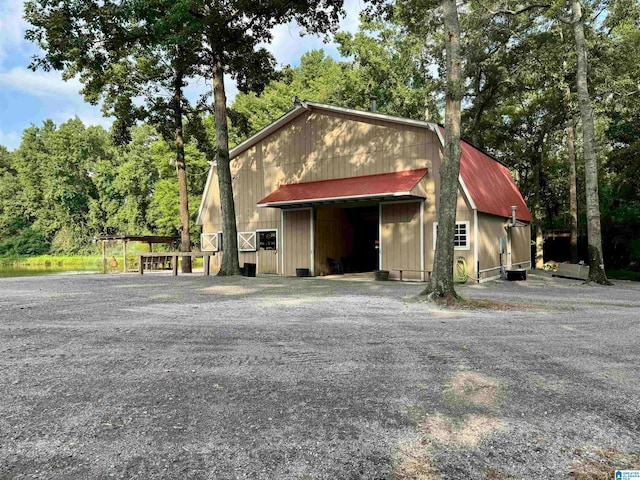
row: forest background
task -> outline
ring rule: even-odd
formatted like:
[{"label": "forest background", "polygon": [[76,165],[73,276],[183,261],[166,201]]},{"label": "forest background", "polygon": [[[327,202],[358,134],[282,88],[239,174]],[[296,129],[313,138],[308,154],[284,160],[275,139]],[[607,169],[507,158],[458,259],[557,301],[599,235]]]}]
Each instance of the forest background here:
[{"label": "forest background", "polygon": [[[86,128],[77,117],[57,126],[49,120],[24,130],[20,146],[12,152],[0,145],[0,256],[10,257],[45,254],[89,254],[97,250],[92,238],[111,227],[121,234],[177,235],[180,225],[178,186],[175,163],[175,146],[172,138],[148,122],[134,122],[126,136],[117,121],[111,130],[93,126]],[[462,122],[463,137],[505,163],[511,170],[535,218],[534,233],[540,244],[544,231],[571,231],[572,224],[568,131],[575,131],[577,190],[577,230],[580,234],[578,257],[586,260],[584,167],[575,93],[575,56],[569,27],[534,9],[519,15],[471,2],[461,13],[465,85]],[[440,122],[443,110],[443,58],[441,33],[426,19],[423,29],[414,27],[399,9],[384,19],[365,20],[356,34],[335,33],[343,60],[335,60],[317,49],[304,54],[299,65],[274,71],[269,81],[236,96],[229,109],[229,138],[232,146],[292,109],[295,98],[367,110],[374,95],[381,113]],[[608,268],[640,271],[640,38],[638,2],[623,2],[587,5],[587,35],[590,63],[589,76],[597,135],[604,256]],[[216,141],[214,115],[202,108],[184,123],[185,154],[191,225],[196,216],[209,167],[210,152]],[[199,244],[199,228],[190,227],[193,245]],[[569,260],[569,251],[557,254],[555,260]]]}]

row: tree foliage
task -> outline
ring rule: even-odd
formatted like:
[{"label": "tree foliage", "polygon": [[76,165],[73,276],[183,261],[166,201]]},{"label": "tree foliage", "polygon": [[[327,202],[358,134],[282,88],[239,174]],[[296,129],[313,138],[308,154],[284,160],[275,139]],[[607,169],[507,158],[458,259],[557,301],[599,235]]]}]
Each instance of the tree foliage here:
[{"label": "tree foliage", "polygon": [[[57,126],[49,120],[40,127],[32,126],[25,130],[20,147],[12,153],[0,146],[0,246],[0,255],[25,255],[48,252],[59,253],[80,253],[94,250],[93,237],[106,231],[106,227],[111,227],[121,234],[158,234],[177,235],[180,224],[177,190],[176,173],[171,161],[173,157],[173,148],[149,125],[134,127],[131,132],[132,141],[126,145],[116,145],[111,134],[100,127],[86,127],[76,118]],[[193,192],[202,192],[208,168],[205,157],[198,150],[194,141],[189,141],[185,147],[192,157],[192,171],[187,179]],[[199,194],[195,193],[191,200],[193,205],[199,205]],[[197,213],[193,207],[190,214],[192,222]],[[195,234],[191,241],[198,241]]]},{"label": "tree foliage", "polygon": [[[66,77],[80,75],[87,101],[101,101],[106,112],[118,118],[111,132],[82,126],[76,119],[56,127],[51,121],[25,130],[21,147],[12,153],[0,148],[0,242],[40,233],[45,244],[57,251],[91,248],[90,237],[108,225],[130,233],[175,233],[180,221],[177,210],[175,113],[176,72],[184,73],[182,87],[198,76],[211,80],[218,64],[220,80],[234,79],[242,90],[230,107],[228,142],[234,145],[292,109],[295,98],[369,110],[371,97],[376,95],[380,112],[413,118],[441,121],[446,90],[462,99],[461,135],[510,167],[541,231],[571,227],[567,127],[576,127],[578,228],[586,230],[586,203],[583,122],[579,121],[576,84],[577,58],[571,24],[563,22],[571,4],[563,2],[548,4],[505,1],[466,2],[460,9],[462,69],[460,82],[446,82],[442,12],[435,1],[382,2],[384,16],[370,15],[356,34],[339,33],[334,37],[344,58],[336,60],[319,51],[306,52],[298,66],[288,66],[274,73],[274,61],[259,44],[270,40],[273,25],[295,19],[309,32],[333,29],[343,2],[207,2],[191,0],[54,2],[34,0],[27,2],[27,18],[48,28],[31,31],[31,39],[47,46],[47,57],[35,61],[34,67],[64,69]],[[640,58],[640,8],[635,0],[583,1],[589,89],[593,107],[601,208],[604,262],[612,267],[640,268],[639,184]],[[191,218],[206,179],[207,164],[225,155],[215,131],[227,120],[214,121],[210,95],[191,105],[183,98],[179,101],[186,121],[182,135],[186,156],[194,171],[186,171]],[[547,249],[546,259],[567,260],[561,256]],[[584,240],[578,257],[588,260]],[[110,138],[129,141],[124,147]],[[148,123],[129,129],[143,118]]]}]

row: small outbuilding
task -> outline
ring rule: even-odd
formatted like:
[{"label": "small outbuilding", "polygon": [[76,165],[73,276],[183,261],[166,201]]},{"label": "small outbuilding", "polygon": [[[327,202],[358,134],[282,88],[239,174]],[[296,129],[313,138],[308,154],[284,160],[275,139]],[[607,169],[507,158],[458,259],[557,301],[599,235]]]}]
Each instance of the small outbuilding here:
[{"label": "small outbuilding", "polygon": [[[230,151],[237,220],[240,263],[256,263],[258,273],[292,275],[301,270],[315,276],[350,271],[390,270],[391,278],[398,278],[402,269],[404,279],[425,280],[432,269],[437,231],[436,212],[438,207],[440,184],[439,170],[443,153],[444,129],[433,123],[303,101],[289,112]],[[455,240],[456,260],[464,263],[469,280],[480,282],[499,277],[500,268],[531,269],[530,232],[531,215],[507,167],[463,140],[459,184]],[[202,227],[201,249],[220,253],[211,260],[212,273],[218,269],[225,248],[216,167],[214,163],[210,169],[197,220]]]}]

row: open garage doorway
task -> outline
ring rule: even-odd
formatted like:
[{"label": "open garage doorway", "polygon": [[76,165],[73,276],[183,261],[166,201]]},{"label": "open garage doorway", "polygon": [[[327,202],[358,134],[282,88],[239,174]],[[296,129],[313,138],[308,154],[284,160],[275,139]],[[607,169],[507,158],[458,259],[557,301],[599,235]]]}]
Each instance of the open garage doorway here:
[{"label": "open garage doorway", "polygon": [[379,207],[377,203],[365,206],[343,207],[317,207],[315,214],[316,242],[315,255],[316,271],[323,275],[342,273],[370,272],[378,269],[379,253],[378,249],[379,239]]}]

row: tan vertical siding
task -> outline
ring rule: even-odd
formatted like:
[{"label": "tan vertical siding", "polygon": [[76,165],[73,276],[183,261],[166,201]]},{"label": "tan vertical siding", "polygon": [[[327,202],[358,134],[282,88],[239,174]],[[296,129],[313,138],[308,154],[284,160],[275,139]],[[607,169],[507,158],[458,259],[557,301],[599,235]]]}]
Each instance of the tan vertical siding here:
[{"label": "tan vertical siding", "polygon": [[303,210],[296,210],[284,211],[283,245],[284,265],[284,275],[296,275],[296,268],[311,268],[310,259],[311,237],[311,211],[307,209]]},{"label": "tan vertical siding", "polygon": [[278,264],[279,254],[279,250],[259,250],[257,253],[257,269],[258,273],[265,274],[275,274],[279,272]]},{"label": "tan vertical siding", "polygon": [[[399,269],[421,269],[420,246],[420,202],[413,202],[409,203],[385,204],[381,205],[381,237],[380,246],[382,250],[382,269],[388,270]],[[408,272],[402,275],[404,279],[420,279],[420,272]],[[391,271],[391,278],[398,278],[398,272]]]},{"label": "tan vertical siding", "polygon": [[512,265],[516,268],[530,268],[531,244],[531,230],[529,225],[526,226],[513,228],[512,235]]},{"label": "tan vertical siding", "polygon": [[[456,222],[469,222],[469,249],[454,250],[454,263],[459,257],[463,257],[466,263],[469,277],[469,281],[475,280],[476,276],[476,271],[474,251],[474,212],[471,208],[462,190],[463,189],[459,189],[457,199]],[[425,218],[424,225],[425,247],[425,269],[432,272],[435,254],[434,245],[433,225],[437,221],[435,205],[436,201],[431,202],[427,201],[425,204]],[[427,187],[435,190],[433,182]],[[426,197],[431,199],[431,194]]]},{"label": "tan vertical siding", "polygon": [[[379,120],[364,120],[356,116],[317,110],[299,116],[232,160],[238,227],[238,232],[272,228],[280,230],[280,210],[272,208],[256,208],[256,203],[284,183],[293,183],[382,173],[428,167],[428,175],[413,192],[427,197],[424,206],[424,247],[425,269],[430,270],[433,263],[433,243],[432,234],[440,187],[439,172],[442,152],[437,135],[429,129]],[[342,248],[349,242],[349,232],[338,230],[348,222],[341,222],[336,215],[340,209],[317,208],[314,269],[318,275],[326,271],[326,257],[339,259]],[[284,214],[295,228],[289,232],[279,232],[279,245],[294,249],[285,255],[285,274],[294,276],[296,267],[309,268],[310,243],[308,211],[289,211]],[[497,239],[500,233],[507,237],[501,225],[504,220],[490,215],[479,214],[478,253],[482,269],[499,266]],[[217,176],[214,171],[201,219],[204,233],[222,230]],[[455,251],[455,256],[464,256],[470,273],[475,278],[473,222],[473,211],[459,195],[458,221],[470,221],[470,250]],[[528,228],[516,228],[513,233],[512,263],[517,264],[529,261],[529,249],[530,233]],[[384,257],[385,268],[398,267],[386,261],[420,264],[419,252],[412,258],[400,256],[406,252],[395,253],[396,246],[392,246],[390,253],[393,257]],[[258,252],[259,271],[263,271],[261,265],[271,269],[268,257],[273,252]],[[388,223],[386,228],[396,236],[396,231],[409,228],[403,221],[399,227]],[[415,236],[412,223],[407,235],[419,245],[419,235]],[[335,246],[330,239],[344,237]],[[221,256],[211,265],[213,271]],[[245,258],[256,253],[241,256],[241,263]]]},{"label": "tan vertical siding", "polygon": [[[499,237],[504,238],[505,246],[505,253],[502,260],[504,266],[507,267],[507,241],[508,235],[505,226],[509,219],[486,214],[479,214],[479,249],[480,269],[483,270],[494,268],[495,270],[481,273],[481,278],[488,278],[497,276],[499,273],[500,262],[499,245]],[[511,259],[513,268],[529,268],[530,256],[530,226],[512,228]]]},{"label": "tan vertical siding", "polygon": [[353,227],[349,224],[344,208],[318,208],[315,213],[315,228],[314,273],[318,276],[332,274],[328,265],[327,258],[331,258],[340,263],[341,257],[346,257],[353,249],[354,236]]},{"label": "tan vertical siding", "polygon": [[[504,227],[506,219],[491,215],[478,213],[479,225],[478,235],[479,247],[478,251],[480,263],[480,270],[496,269],[481,273],[480,278],[483,279],[490,278],[499,275],[500,259],[500,238],[504,238],[506,252],[507,232]],[[506,266],[506,253],[503,255],[503,262]]]}]

